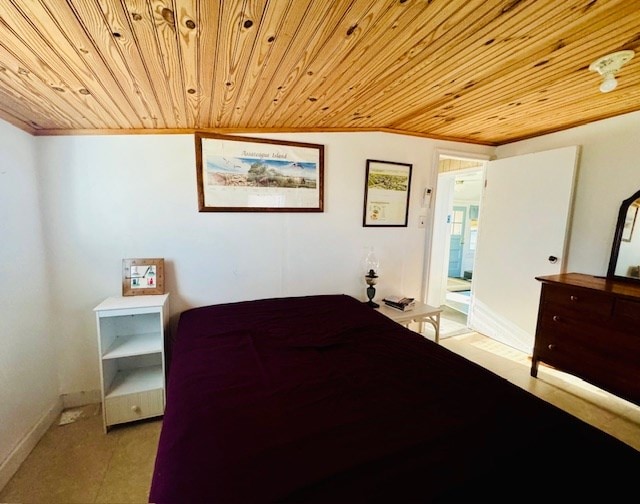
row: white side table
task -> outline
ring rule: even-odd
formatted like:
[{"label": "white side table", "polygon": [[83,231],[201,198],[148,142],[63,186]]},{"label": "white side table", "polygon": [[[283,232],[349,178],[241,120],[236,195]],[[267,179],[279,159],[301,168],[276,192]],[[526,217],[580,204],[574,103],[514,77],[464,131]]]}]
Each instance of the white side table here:
[{"label": "white side table", "polygon": [[379,307],[376,310],[403,326],[408,327],[410,323],[415,322],[420,323],[420,332],[422,332],[424,327],[425,322],[430,323],[435,328],[435,342],[439,343],[440,320],[440,316],[442,309],[438,307],[434,307],[423,303],[417,303],[413,309],[408,311],[401,311],[388,306],[381,302]]},{"label": "white side table", "polygon": [[163,415],[165,403],[165,365],[164,346],[169,314],[169,294],[161,295],[145,295],[108,298],[94,308],[97,324],[104,428],[105,434],[112,425]]}]

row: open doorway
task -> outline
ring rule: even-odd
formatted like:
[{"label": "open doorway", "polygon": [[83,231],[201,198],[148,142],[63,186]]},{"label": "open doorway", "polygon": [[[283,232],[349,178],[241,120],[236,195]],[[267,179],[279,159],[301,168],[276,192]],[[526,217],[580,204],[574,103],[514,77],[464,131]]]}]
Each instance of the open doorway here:
[{"label": "open doorway", "polygon": [[470,306],[473,301],[473,275],[478,232],[480,223],[479,219],[484,177],[485,161],[440,154],[438,160],[438,172],[434,211],[434,216],[427,294],[427,304],[443,307],[441,335],[451,335],[466,332]]}]

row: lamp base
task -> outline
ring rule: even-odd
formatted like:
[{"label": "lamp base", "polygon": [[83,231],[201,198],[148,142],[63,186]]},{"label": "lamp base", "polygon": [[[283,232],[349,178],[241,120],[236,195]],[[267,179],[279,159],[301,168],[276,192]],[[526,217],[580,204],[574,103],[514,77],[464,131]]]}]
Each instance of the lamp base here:
[{"label": "lamp base", "polygon": [[368,297],[368,301],[366,303],[369,307],[376,308],[380,306],[380,305],[374,302],[373,299],[375,297],[376,291],[374,286],[370,284],[366,291],[367,297]]}]

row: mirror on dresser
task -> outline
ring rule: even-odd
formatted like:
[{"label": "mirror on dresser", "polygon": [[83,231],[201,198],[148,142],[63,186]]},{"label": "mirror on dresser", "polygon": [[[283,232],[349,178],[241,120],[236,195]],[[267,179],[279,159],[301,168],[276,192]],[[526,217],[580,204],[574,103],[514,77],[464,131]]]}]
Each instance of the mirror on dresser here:
[{"label": "mirror on dresser", "polygon": [[640,216],[638,215],[640,206],[640,190],[624,201],[623,201],[620,207],[613,243],[607,276],[608,278],[640,282]]}]

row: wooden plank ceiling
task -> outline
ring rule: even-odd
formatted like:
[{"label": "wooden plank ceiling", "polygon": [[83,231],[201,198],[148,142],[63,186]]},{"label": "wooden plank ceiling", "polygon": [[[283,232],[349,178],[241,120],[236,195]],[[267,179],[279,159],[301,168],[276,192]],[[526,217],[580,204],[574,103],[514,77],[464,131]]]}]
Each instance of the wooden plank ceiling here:
[{"label": "wooden plank ceiling", "polygon": [[618,73],[619,88],[610,93],[599,92],[600,76],[587,68],[596,58],[628,48],[640,52],[640,0],[131,0],[0,0],[0,118],[35,135],[98,133],[191,132],[198,129],[225,132],[279,131],[391,131],[492,145],[527,138],[640,109],[640,53]]}]

